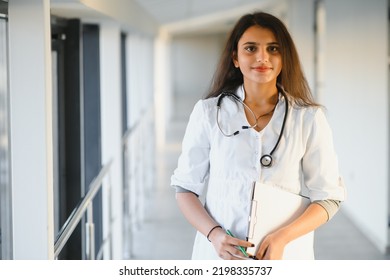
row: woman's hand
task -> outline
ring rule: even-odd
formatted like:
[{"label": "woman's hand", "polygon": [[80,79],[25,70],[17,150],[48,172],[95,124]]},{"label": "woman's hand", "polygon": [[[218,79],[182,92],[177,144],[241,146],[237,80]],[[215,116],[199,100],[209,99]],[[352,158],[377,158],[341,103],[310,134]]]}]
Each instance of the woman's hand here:
[{"label": "woman's hand", "polygon": [[233,260],[248,259],[237,247],[238,246],[247,247],[251,247],[255,246],[252,243],[229,236],[223,229],[217,228],[210,233],[209,239],[212,243],[219,257],[226,260]]},{"label": "woman's hand", "polygon": [[282,230],[279,230],[266,236],[262,242],[256,255],[256,258],[260,260],[281,260],[283,257],[284,249],[287,243],[288,242],[284,239],[284,235]]}]

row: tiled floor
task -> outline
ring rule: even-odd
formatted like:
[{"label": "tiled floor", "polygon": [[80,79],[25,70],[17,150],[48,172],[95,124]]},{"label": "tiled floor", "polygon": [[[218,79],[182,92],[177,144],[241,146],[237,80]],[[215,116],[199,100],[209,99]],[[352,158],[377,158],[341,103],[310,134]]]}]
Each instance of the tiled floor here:
[{"label": "tiled floor", "polygon": [[[185,112],[190,112],[193,102],[187,102],[186,104],[182,103],[179,107],[183,109],[182,114],[178,110],[176,119],[169,127],[167,146],[163,150],[158,153],[157,167],[156,190],[148,198],[146,207],[145,218],[138,231],[134,232],[134,239],[132,259],[154,260],[175,259],[190,259],[193,239],[195,234],[194,230],[186,221],[183,217],[178,208],[174,196],[174,190],[169,187],[170,177],[177,163],[182,138],[187,119]],[[380,253],[366,237],[353,225],[341,210],[333,219],[321,228],[317,230],[315,242],[316,252],[316,259],[323,260],[371,260],[390,259],[390,256],[386,256]]]}]

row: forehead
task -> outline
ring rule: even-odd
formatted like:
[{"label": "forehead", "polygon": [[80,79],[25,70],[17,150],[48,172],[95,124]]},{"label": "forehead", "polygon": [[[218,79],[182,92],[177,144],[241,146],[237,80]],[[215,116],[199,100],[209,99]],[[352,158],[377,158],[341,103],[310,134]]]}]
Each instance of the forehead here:
[{"label": "forehead", "polygon": [[241,45],[250,42],[261,44],[268,43],[273,43],[277,42],[276,38],[274,34],[270,29],[266,28],[256,25],[249,27],[243,34],[238,42],[238,45]]}]

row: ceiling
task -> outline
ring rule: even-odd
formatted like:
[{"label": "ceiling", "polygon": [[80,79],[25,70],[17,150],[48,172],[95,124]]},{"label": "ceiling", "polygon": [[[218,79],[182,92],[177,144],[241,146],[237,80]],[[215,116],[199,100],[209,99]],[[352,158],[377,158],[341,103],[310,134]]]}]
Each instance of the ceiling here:
[{"label": "ceiling", "polygon": [[244,13],[263,8],[265,6],[278,1],[264,0],[134,0],[143,8],[161,25],[166,27],[171,33],[208,32],[212,32],[225,31],[231,28],[237,18]]},{"label": "ceiling", "polygon": [[265,2],[260,0],[135,0],[137,3],[152,15],[160,24],[165,24],[201,16],[235,8],[241,6],[254,3]]}]

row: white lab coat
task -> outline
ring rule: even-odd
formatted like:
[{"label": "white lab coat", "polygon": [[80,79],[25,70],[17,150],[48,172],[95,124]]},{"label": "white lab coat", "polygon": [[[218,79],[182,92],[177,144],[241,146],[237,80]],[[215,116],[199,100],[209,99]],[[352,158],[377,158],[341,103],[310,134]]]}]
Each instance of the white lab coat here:
[{"label": "white lab coat", "polygon": [[[304,108],[290,103],[285,129],[279,145],[273,155],[273,165],[269,168],[263,168],[260,164],[260,157],[264,154],[269,154],[274,147],[279,136],[285,112],[286,101],[281,94],[273,115],[269,123],[262,131],[258,132],[254,129],[241,130],[242,125],[249,125],[242,105],[226,97],[222,101],[219,124],[225,133],[232,133],[240,129],[239,135],[228,137],[224,136],[219,129],[216,121],[217,109],[217,98],[211,98],[197,102],[190,117],[182,144],[182,152],[178,161],[178,165],[171,178],[171,185],[178,186],[205,197],[205,208],[218,224],[234,233],[236,237],[243,239],[247,237],[251,189],[253,181],[258,181],[278,187],[294,193],[303,193],[310,197],[311,201],[331,199],[343,201],[345,197],[345,189],[339,174],[337,157],[333,147],[332,133],[322,109],[315,107]],[[192,259],[219,259],[212,245],[203,235],[198,232],[195,240]],[[241,85],[235,93],[244,101],[245,95]]]}]

